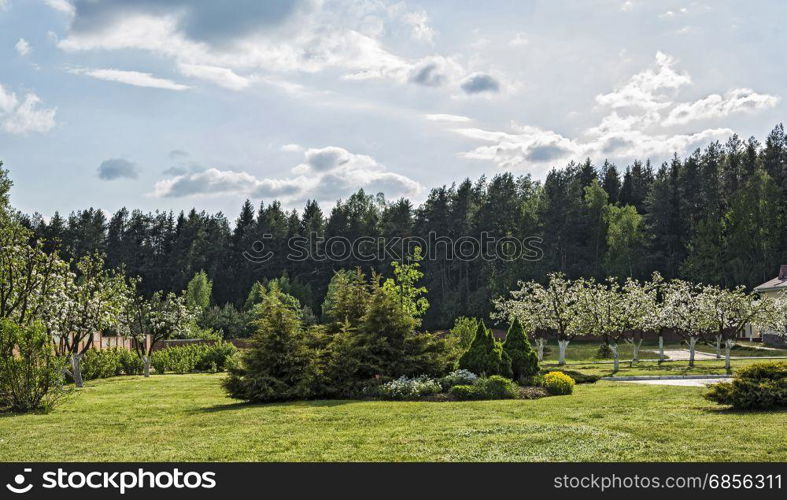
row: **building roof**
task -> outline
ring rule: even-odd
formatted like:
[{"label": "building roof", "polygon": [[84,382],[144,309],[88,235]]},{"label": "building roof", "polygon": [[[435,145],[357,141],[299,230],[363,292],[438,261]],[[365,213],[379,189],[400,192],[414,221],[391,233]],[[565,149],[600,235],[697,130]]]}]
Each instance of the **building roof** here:
[{"label": "building roof", "polygon": [[779,271],[779,275],[775,278],[768,281],[754,288],[754,292],[763,292],[781,290],[787,290],[787,265],[782,265]]}]

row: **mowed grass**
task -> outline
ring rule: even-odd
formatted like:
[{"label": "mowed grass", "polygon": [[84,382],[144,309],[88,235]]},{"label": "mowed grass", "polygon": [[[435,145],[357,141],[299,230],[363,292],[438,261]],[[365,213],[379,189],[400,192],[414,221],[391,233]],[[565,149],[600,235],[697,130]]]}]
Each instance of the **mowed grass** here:
[{"label": "mowed grass", "polygon": [[[566,353],[566,360],[570,362],[611,360],[612,356],[599,356],[598,353],[601,342],[580,340],[569,343]],[[747,356],[764,357],[787,356],[787,349],[760,349],[761,344],[744,341],[738,341],[731,351],[731,356]],[[640,360],[658,359],[658,342],[653,340],[644,341],[640,350]],[[557,362],[559,355],[558,341],[552,340],[547,343],[548,349],[544,356],[546,362]],[[633,355],[633,346],[627,342],[619,342],[618,347],[620,360],[630,360]],[[715,345],[710,345],[703,343],[698,343],[695,351],[707,354],[716,354]],[[688,346],[680,342],[667,342],[664,346],[665,350],[688,350]]]},{"label": "mowed grass", "polygon": [[[695,367],[689,367],[688,361],[668,361],[660,363],[656,360],[643,360],[632,365],[629,361],[620,361],[620,371],[614,372],[612,363],[604,363],[585,361],[575,361],[567,360],[566,365],[560,366],[554,361],[547,360],[541,367],[547,370],[575,370],[587,375],[610,376],[670,376],[693,375],[728,375],[724,365],[724,359],[718,360],[695,360]],[[770,361],[786,361],[784,360],[766,360],[756,359],[731,359],[732,375],[735,369],[755,363],[760,363]]]},{"label": "mowed grass", "polygon": [[608,382],[577,386],[575,395],[529,400],[442,403],[422,402],[316,401],[261,405],[240,404],[226,397],[220,387],[222,375],[198,374],[116,378],[91,382],[49,415],[0,415],[0,460],[9,461],[787,461],[787,439],[784,432],[786,412],[739,413],[721,409],[701,398],[702,388],[654,386]]}]

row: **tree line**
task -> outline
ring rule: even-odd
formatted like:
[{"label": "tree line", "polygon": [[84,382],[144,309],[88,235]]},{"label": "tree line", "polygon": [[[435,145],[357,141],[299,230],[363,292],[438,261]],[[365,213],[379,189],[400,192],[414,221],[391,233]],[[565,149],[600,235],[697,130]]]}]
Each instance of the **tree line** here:
[{"label": "tree line", "polygon": [[[253,203],[247,199],[233,223],[222,213],[141,211],[124,208],[109,216],[99,209],[87,208],[64,217],[56,212],[48,221],[38,214],[22,216],[23,223],[49,252],[55,250],[74,263],[87,255],[104,254],[107,266],[141,278],[139,289],[143,295],[181,291],[195,274],[204,271],[213,283],[213,305],[241,310],[254,283],[283,278],[291,285],[289,292],[317,314],[335,271],[360,267],[366,272],[392,273],[390,262],[383,258],[370,262],[350,257],[342,261],[288,260],[287,241],[294,236],[344,237],[352,241],[360,237],[480,237],[482,232],[496,238],[539,237],[540,260],[459,260],[440,253],[422,262],[430,307],[423,319],[424,328],[446,328],[460,315],[486,317],[491,311],[491,300],[515,287],[519,280],[543,281],[549,272],[563,272],[569,279],[613,276],[646,279],[655,270],[668,279],[679,278],[727,287],[751,287],[771,278],[780,263],[787,261],[787,143],[782,125],[776,126],[763,142],[731,136],[724,144],[715,142],[682,158],[676,156],[657,167],[637,160],[623,169],[606,161],[596,166],[589,160],[550,171],[543,182],[507,173],[432,189],[424,203],[416,207],[407,199],[392,201],[360,190],[326,212],[312,200],[301,211],[284,209],[279,201]],[[261,263],[244,256],[261,240],[274,257]]]}]

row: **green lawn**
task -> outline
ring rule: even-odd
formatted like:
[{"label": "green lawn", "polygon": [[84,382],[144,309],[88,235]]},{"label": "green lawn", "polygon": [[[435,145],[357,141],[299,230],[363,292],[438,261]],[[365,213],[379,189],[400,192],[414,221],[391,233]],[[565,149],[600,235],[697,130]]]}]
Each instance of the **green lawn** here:
[{"label": "green lawn", "polygon": [[490,461],[787,461],[787,440],[784,433],[785,412],[739,413],[723,410],[701,398],[702,388],[653,386],[607,382],[578,386],[574,395],[531,400],[444,403],[410,402],[320,401],[265,405],[240,405],[224,396],[219,384],[223,375],[198,374],[116,378],[91,382],[52,413],[45,415],[0,415],[0,461]]},{"label": "green lawn", "polygon": [[[718,360],[713,360],[697,360],[693,368],[688,366],[688,361],[669,361],[659,364],[657,360],[641,361],[633,366],[627,361],[620,361],[620,371],[614,372],[612,363],[598,363],[567,360],[567,364],[561,368],[555,361],[548,361],[541,365],[543,369],[559,369],[576,370],[588,375],[611,376],[657,376],[662,375],[666,376],[683,375],[726,375],[727,373],[724,367],[724,359]],[[733,359],[731,362],[733,373],[736,368],[763,361],[755,359],[745,359],[741,360]]]},{"label": "green lawn", "polygon": [[[582,340],[569,343],[566,353],[566,361],[571,362],[611,360],[611,356],[605,357],[597,356],[601,341],[588,341]],[[753,356],[757,357],[774,356],[787,356],[787,349],[757,349],[762,344],[745,341],[738,341],[731,351],[731,356]],[[640,359],[658,359],[658,342],[654,340],[643,341],[640,352]],[[546,362],[557,361],[559,352],[557,340],[552,340],[547,343],[548,349],[545,353],[544,358]],[[622,341],[618,346],[620,360],[630,360],[633,352],[632,344]],[[696,347],[697,352],[716,354],[715,346],[704,343],[698,343]],[[688,346],[679,342],[668,342],[663,346],[667,350],[688,350]]]},{"label": "green lawn", "polygon": [[[611,360],[611,357],[602,358],[598,356],[598,352],[601,342],[597,341],[574,341],[568,344],[566,352],[566,357],[567,361],[582,361],[606,359]],[[559,351],[557,341],[551,341],[547,343],[548,350],[544,354],[545,361],[558,361]],[[650,352],[648,350],[653,349],[657,349],[657,343],[653,346],[643,343],[640,353],[640,359],[658,359],[658,353]],[[620,359],[631,359],[633,351],[631,344],[622,342],[618,345],[619,355]]]}]

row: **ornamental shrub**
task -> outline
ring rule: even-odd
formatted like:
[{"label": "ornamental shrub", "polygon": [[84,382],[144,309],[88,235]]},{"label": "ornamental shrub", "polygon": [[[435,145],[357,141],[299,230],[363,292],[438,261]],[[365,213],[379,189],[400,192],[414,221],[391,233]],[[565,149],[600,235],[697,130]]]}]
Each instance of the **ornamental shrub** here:
[{"label": "ornamental shrub", "polygon": [[452,387],[459,385],[471,385],[478,379],[477,375],[467,370],[461,369],[453,371],[439,380],[440,384],[444,390],[448,390]]},{"label": "ornamental shrub", "polygon": [[[602,378],[598,375],[589,375],[578,371],[565,369],[563,370],[553,370],[565,374],[575,380],[575,384],[591,384],[596,382]],[[533,385],[543,385],[543,383],[539,384],[534,383]],[[544,374],[551,370],[544,370]],[[533,382],[536,382],[537,378],[533,378]],[[543,375],[540,380],[543,382]]]},{"label": "ornamental shrub", "polygon": [[141,358],[137,352],[125,350],[121,350],[119,357],[119,361],[121,372],[126,375],[142,375],[144,370],[144,364]]},{"label": "ornamental shrub", "polygon": [[17,412],[50,411],[66,393],[63,387],[63,377],[64,359],[56,357],[50,339],[42,325],[38,323],[26,327],[18,325],[4,318],[0,322],[0,408]]},{"label": "ornamental shrub", "polygon": [[522,382],[539,373],[539,364],[537,354],[532,348],[524,329],[516,316],[507,333],[503,349],[510,356],[513,379]]},{"label": "ornamental shrub", "polygon": [[422,376],[411,378],[403,376],[395,380],[386,383],[380,386],[377,391],[380,398],[391,400],[414,400],[442,392],[442,387],[438,381],[427,376]]},{"label": "ornamental shrub", "polygon": [[88,380],[113,377],[122,374],[122,367],[120,361],[120,348],[112,348],[100,351],[93,349],[86,351],[81,360],[81,370],[83,379]]},{"label": "ornamental shrub", "polygon": [[472,385],[457,385],[450,388],[449,392],[456,400],[484,400],[507,399],[514,399],[518,397],[519,389],[517,385],[511,380],[498,375],[492,375],[494,376],[478,378]]},{"label": "ornamental shrub", "polygon": [[718,404],[729,405],[736,409],[747,410],[757,410],[783,408],[787,406],[787,362],[763,362],[753,364],[738,370],[732,382],[721,382],[710,386],[705,398]]},{"label": "ornamental shrub", "polygon": [[459,368],[465,369],[477,374],[489,376],[494,375],[501,375],[508,378],[512,377],[511,360],[510,356],[503,350],[503,346],[493,337],[491,330],[487,329],[482,321],[479,321],[475,336],[469,348],[459,360]]},{"label": "ornamental shrub", "polygon": [[575,382],[571,377],[561,372],[554,371],[547,373],[544,377],[544,386],[551,395],[565,395],[572,394]]},{"label": "ornamental shrub", "polygon": [[461,401],[482,399],[481,395],[474,385],[457,385],[450,388],[449,393],[452,397],[456,399]]},{"label": "ornamental shrub", "polygon": [[474,385],[481,395],[483,399],[493,400],[494,399],[516,399],[518,392],[518,385],[509,379],[498,375],[494,375],[487,378],[479,378]]},{"label": "ornamental shrub", "polygon": [[151,355],[151,363],[156,372],[162,374],[169,371],[181,374],[193,372],[210,372],[225,371],[238,354],[238,349],[230,343],[220,341],[213,344],[194,344],[167,348],[156,351]]}]

